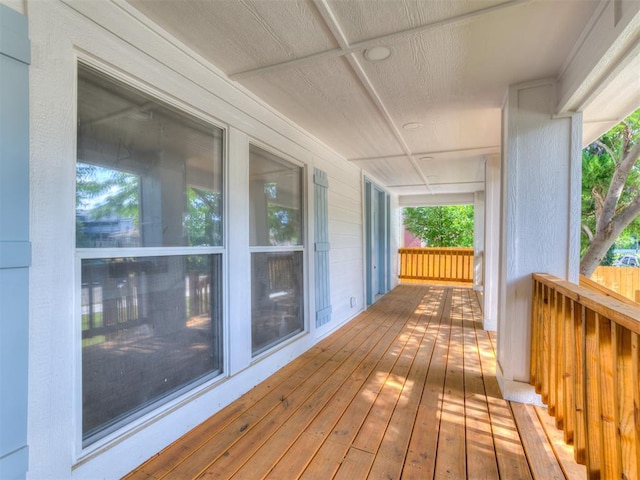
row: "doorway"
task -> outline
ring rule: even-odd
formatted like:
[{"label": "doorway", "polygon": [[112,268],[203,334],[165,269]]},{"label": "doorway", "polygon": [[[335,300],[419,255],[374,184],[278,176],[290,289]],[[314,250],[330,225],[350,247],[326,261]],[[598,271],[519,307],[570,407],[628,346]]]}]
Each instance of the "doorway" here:
[{"label": "doorway", "polygon": [[390,285],[390,199],[388,194],[381,188],[365,178],[365,229],[366,301],[367,305],[371,305],[380,297],[389,291]]}]

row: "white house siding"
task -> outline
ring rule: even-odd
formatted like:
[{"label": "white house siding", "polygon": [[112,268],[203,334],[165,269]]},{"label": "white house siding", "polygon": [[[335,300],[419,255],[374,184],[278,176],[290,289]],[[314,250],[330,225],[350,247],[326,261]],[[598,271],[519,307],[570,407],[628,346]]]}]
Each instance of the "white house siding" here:
[{"label": "white house siding", "polygon": [[[362,172],[252,96],[238,88],[186,48],[157,29],[129,7],[118,2],[55,1],[27,1],[32,52],[30,95],[31,109],[31,214],[33,257],[30,282],[29,419],[28,441],[30,450],[29,479],[116,478],[124,474],[313,345],[326,332],[349,320],[362,309],[364,295],[362,207]],[[76,65],[79,58],[227,130],[229,184],[239,186],[246,168],[248,141],[253,141],[282,155],[329,173],[329,222],[331,249],[331,278],[332,322],[323,330],[312,330],[257,361],[238,349],[245,348],[249,317],[241,318],[247,293],[239,290],[250,281],[246,278],[248,251],[235,245],[225,250],[227,270],[239,266],[226,283],[226,345],[234,346],[224,360],[234,374],[205,385],[147,415],[85,450],[81,448],[80,342],[75,249],[75,213]],[[245,211],[247,192],[228,189],[226,227],[246,239],[247,219],[230,214]],[[307,298],[311,298],[313,275],[307,275]],[[350,297],[356,297],[356,306],[351,306]]]}]

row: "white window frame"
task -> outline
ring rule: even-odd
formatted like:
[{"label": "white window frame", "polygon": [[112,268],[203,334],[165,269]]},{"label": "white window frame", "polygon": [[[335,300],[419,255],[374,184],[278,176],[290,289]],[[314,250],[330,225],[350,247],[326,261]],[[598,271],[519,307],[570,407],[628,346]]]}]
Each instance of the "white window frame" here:
[{"label": "white window frame", "polygon": [[[202,246],[107,248],[75,248],[76,235],[73,235],[75,264],[73,284],[74,300],[73,337],[74,348],[73,357],[75,384],[74,382],[73,408],[75,424],[75,459],[81,461],[90,458],[117,443],[127,438],[129,434],[138,430],[156,419],[169,413],[188,401],[215,387],[229,376],[230,346],[229,306],[228,295],[229,262],[227,250],[228,240],[229,205],[228,172],[228,149],[229,127],[215,118],[205,114],[189,105],[111,67],[87,55],[77,54],[76,69],[74,73],[74,97],[77,102],[78,82],[78,66],[83,65],[126,85],[184,114],[192,117],[220,130],[222,134],[222,224],[222,246]],[[200,382],[187,391],[181,391],[176,397],[152,407],[149,411],[125,424],[88,445],[83,446],[82,402],[82,314],[81,307],[82,285],[82,260],[101,258],[202,255],[212,255],[220,253],[222,264],[222,318],[220,326],[222,330],[221,351],[222,366],[218,374]],[[74,124],[77,125],[77,103],[74,110]],[[77,152],[77,135],[76,133],[74,151]],[[77,156],[74,160],[74,173],[77,162]]]},{"label": "white window frame", "polygon": [[[310,332],[310,302],[309,298],[310,286],[310,273],[308,253],[309,230],[308,165],[286,153],[278,150],[254,138],[250,137],[247,144],[247,151],[253,146],[271,154],[300,168],[300,191],[301,201],[300,210],[303,217],[301,221],[301,233],[302,244],[293,246],[248,246],[250,273],[252,278],[251,263],[251,257],[252,253],[302,252],[303,263],[303,270],[302,274],[303,284],[302,292],[303,296],[303,326],[302,331],[254,355],[250,344],[250,349],[248,353],[252,364],[291,344]],[[253,320],[250,305],[249,312],[249,332],[251,329]],[[250,163],[250,155],[248,151],[247,158]],[[249,165],[247,165],[247,174],[249,171]],[[250,195],[248,190],[245,194]]]}]

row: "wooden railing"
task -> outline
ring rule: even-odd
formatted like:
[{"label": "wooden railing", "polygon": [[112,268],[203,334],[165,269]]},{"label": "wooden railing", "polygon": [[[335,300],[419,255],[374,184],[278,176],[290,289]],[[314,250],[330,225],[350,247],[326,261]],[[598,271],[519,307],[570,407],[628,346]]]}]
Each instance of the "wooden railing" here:
[{"label": "wooden railing", "polygon": [[449,281],[469,283],[473,283],[473,248],[401,248],[399,251],[400,279],[417,280]]},{"label": "wooden railing", "polygon": [[591,276],[592,280],[628,298],[640,303],[640,268],[628,267],[598,266]]},{"label": "wooden railing", "polygon": [[556,420],[556,426],[564,431],[565,442],[573,444],[576,461],[587,465],[588,478],[615,479],[638,479],[640,475],[640,341],[640,309],[584,287],[544,274],[534,274],[532,315],[531,366],[531,381]]}]

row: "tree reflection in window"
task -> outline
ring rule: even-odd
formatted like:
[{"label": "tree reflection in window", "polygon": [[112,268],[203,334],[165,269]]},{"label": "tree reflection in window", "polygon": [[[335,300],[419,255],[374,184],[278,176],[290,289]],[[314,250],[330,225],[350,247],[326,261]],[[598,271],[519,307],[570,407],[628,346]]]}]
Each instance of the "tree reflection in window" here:
[{"label": "tree reflection in window", "polygon": [[76,176],[76,244],[78,248],[89,247],[135,247],[140,245],[139,225],[139,176],[125,172],[94,165],[78,162]]},{"label": "tree reflection in window", "polygon": [[188,212],[185,223],[188,230],[189,238],[189,245],[194,246],[216,246],[222,244],[222,219],[220,213],[222,209],[220,193],[192,187],[187,190]]}]

